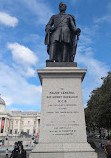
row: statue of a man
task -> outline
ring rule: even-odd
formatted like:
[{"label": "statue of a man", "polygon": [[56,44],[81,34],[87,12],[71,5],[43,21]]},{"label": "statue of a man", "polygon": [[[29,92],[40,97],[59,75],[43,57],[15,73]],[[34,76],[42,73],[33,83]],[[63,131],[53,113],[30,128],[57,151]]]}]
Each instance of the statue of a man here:
[{"label": "statue of a man", "polygon": [[76,38],[78,38],[80,34],[81,30],[79,29],[80,28],[76,29],[75,19],[74,16],[65,13],[65,12],[67,8],[66,4],[60,1],[59,8],[60,13],[56,15],[53,15],[50,19],[45,29],[46,33],[45,39],[45,43],[47,46],[47,51],[49,55],[49,61],[54,62],[52,61],[59,62],[73,62],[75,57],[77,44],[76,43]]}]

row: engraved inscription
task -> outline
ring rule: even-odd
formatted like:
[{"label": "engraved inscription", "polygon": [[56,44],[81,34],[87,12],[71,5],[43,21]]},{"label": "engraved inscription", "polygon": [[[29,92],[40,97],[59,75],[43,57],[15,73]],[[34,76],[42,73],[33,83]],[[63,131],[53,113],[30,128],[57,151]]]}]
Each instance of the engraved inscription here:
[{"label": "engraved inscription", "polygon": [[79,113],[79,111],[77,109],[77,103],[78,95],[73,91],[67,91],[63,89],[65,88],[61,88],[57,91],[51,91],[47,94],[46,99],[48,99],[48,107],[46,111],[47,116],[48,115],[51,115],[51,118],[55,118],[51,120],[49,119],[48,123],[45,125],[50,129],[49,131],[51,135],[70,135],[74,135],[78,126],[79,126],[79,123],[76,121],[75,120],[76,115],[80,114]]}]

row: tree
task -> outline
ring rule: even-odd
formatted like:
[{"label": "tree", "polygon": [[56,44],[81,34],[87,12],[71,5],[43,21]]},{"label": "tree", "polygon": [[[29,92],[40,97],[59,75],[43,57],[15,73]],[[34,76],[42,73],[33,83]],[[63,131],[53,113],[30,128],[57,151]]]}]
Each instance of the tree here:
[{"label": "tree", "polygon": [[86,120],[86,124],[88,129],[92,129],[99,128],[99,130],[101,135],[101,128],[104,128],[108,130],[108,134],[111,127],[111,72],[109,72],[107,77],[101,79],[103,79],[103,84],[98,88],[92,91],[91,94],[90,98],[87,104],[87,108],[85,110]]}]

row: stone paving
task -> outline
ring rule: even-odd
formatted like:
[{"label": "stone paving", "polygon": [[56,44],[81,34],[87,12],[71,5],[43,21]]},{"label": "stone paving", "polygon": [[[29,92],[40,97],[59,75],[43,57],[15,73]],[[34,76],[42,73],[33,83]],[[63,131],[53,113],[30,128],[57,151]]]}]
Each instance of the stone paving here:
[{"label": "stone paving", "polygon": [[[103,151],[97,151],[98,155],[98,158],[106,158],[106,156]],[[0,158],[5,158],[5,153],[0,153]],[[27,152],[27,158],[29,158],[29,152]],[[9,157],[10,158],[10,154]]]},{"label": "stone paving", "polygon": [[103,151],[96,152],[98,153],[98,158],[106,158],[106,156]]},{"label": "stone paving", "polygon": [[[100,141],[105,144],[106,144],[106,142],[107,140],[96,139],[92,139],[91,137],[91,141],[93,141],[98,149],[98,145]],[[105,155],[103,150],[98,150],[97,148],[96,152],[98,153],[98,158],[106,158],[106,155]],[[5,152],[0,152],[0,158],[5,158]],[[27,151],[27,158],[29,158],[29,155],[31,151]],[[10,158],[10,154],[9,153],[9,158]]]}]

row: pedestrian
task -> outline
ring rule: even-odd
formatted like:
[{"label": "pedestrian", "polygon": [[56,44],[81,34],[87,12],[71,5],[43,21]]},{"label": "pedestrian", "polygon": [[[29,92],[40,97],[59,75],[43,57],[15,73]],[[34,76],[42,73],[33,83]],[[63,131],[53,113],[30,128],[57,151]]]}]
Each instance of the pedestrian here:
[{"label": "pedestrian", "polygon": [[8,152],[9,152],[7,148],[6,150],[6,158],[8,158]]},{"label": "pedestrian", "polygon": [[26,158],[26,151],[23,149],[23,145],[19,145],[19,147],[18,158]]},{"label": "pedestrian", "polygon": [[107,144],[104,149],[105,151],[106,156],[107,154],[107,158],[111,158],[111,146],[110,141],[107,141]]},{"label": "pedestrian", "polygon": [[102,149],[106,148],[105,147],[105,144],[102,144]]},{"label": "pedestrian", "polygon": [[18,147],[18,143],[16,141],[15,143],[14,150],[12,152],[10,158],[18,158],[18,151],[19,151]]},{"label": "pedestrian", "polygon": [[103,149],[102,148],[102,144],[103,143],[99,142],[99,150]]}]

